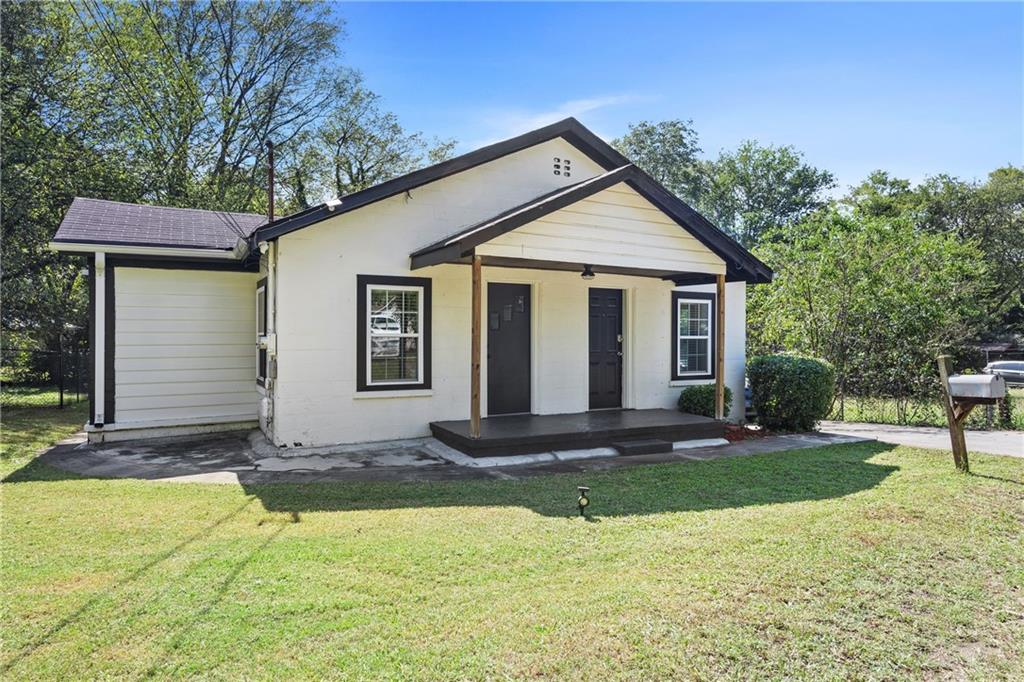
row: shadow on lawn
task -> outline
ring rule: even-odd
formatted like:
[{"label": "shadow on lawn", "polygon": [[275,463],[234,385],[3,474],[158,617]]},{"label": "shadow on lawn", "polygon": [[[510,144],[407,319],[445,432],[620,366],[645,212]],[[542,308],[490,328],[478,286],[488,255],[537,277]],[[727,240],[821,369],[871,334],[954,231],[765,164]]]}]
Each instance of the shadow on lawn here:
[{"label": "shadow on lawn", "polygon": [[734,457],[716,460],[622,467],[611,470],[531,476],[514,480],[479,479],[454,481],[242,484],[246,493],[259,499],[267,511],[296,513],[389,509],[485,506],[525,507],[545,516],[577,516],[577,484],[591,486],[589,515],[594,518],[733,508],[836,498],[875,487],[899,467],[872,463],[867,460],[896,446],[871,442],[852,445],[805,449],[748,457]]},{"label": "shadow on lawn", "polygon": [[[896,447],[877,442],[809,448],[766,454],[660,464],[633,464],[626,458],[615,460],[613,469],[596,462],[581,464],[582,470],[564,473],[538,468],[508,470],[509,481],[475,472],[476,478],[441,480],[423,480],[383,482],[357,481],[293,483],[269,483],[248,478],[248,472],[237,472],[245,494],[259,500],[267,511],[288,513],[298,521],[302,512],[326,512],[382,509],[507,506],[528,508],[541,515],[558,517],[578,515],[576,485],[592,487],[589,514],[593,518],[721,509],[836,498],[874,487],[899,467],[872,463],[866,460]],[[67,480],[84,478],[35,460],[4,479],[11,483]]]}]

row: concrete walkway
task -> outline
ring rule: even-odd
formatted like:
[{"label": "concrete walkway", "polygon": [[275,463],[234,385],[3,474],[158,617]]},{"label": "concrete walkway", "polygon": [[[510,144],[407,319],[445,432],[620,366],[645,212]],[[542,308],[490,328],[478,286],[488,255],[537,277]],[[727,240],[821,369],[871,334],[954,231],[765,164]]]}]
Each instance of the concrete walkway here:
[{"label": "concrete walkway", "polygon": [[[898,426],[878,424],[828,421],[820,423],[822,431],[876,440],[887,443],[932,449],[951,450],[949,433],[947,428]],[[971,430],[965,432],[966,444],[969,451],[1018,457],[1024,457],[1024,431],[981,431]]]},{"label": "concrete walkway", "polygon": [[174,438],[95,445],[88,444],[81,438],[61,443],[39,457],[42,462],[79,475],[106,478],[130,478],[154,481],[235,484],[294,483],[340,481],[419,481],[481,479],[509,480],[546,474],[600,471],[654,463],[700,461],[864,441],[861,437],[822,433],[783,435],[712,447],[684,449],[650,455],[598,457],[579,459],[558,459],[536,463],[484,468],[458,465],[437,455],[439,443],[431,438],[299,451],[277,449],[260,442],[261,435],[237,432],[207,435],[201,438]]}]

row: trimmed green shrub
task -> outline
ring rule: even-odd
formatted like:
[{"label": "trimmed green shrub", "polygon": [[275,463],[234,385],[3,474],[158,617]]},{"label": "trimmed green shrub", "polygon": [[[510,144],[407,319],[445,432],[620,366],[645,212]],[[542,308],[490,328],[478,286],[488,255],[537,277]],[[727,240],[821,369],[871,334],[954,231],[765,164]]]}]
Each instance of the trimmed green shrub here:
[{"label": "trimmed green shrub", "polygon": [[797,431],[813,430],[817,422],[826,416],[832,402],[835,384],[835,371],[831,364],[819,359],[786,354],[755,357],[749,363],[747,369],[752,391],[752,401],[757,414],[758,423],[770,429]]},{"label": "trimmed green shrub", "polygon": [[[677,404],[680,411],[691,414],[711,417],[715,417],[715,384],[703,384],[685,387],[681,390]],[[730,387],[724,387],[725,413],[729,413],[732,402],[732,394]]]}]

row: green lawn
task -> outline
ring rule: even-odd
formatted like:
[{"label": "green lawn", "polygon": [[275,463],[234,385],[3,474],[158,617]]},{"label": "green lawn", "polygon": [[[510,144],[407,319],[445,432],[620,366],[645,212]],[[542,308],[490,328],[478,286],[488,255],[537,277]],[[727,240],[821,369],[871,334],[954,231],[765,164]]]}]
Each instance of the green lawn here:
[{"label": "green lawn", "polygon": [[63,408],[3,408],[0,412],[0,477],[4,477],[25,464],[38,452],[53,443],[71,436],[81,429],[88,419],[88,406],[86,401]]},{"label": "green lawn", "polygon": [[[475,679],[488,678],[621,679],[724,678],[889,679],[895,678],[1020,679],[1024,674],[1024,460],[972,455],[973,476],[956,474],[949,454],[870,443],[720,461],[639,467],[610,473],[454,483],[215,486],[78,479],[32,461],[27,456],[43,435],[12,440],[4,461],[20,468],[3,484],[2,679],[139,677]],[[593,519],[575,517],[575,485],[592,486]],[[41,422],[22,418],[18,428],[39,429]]]}]

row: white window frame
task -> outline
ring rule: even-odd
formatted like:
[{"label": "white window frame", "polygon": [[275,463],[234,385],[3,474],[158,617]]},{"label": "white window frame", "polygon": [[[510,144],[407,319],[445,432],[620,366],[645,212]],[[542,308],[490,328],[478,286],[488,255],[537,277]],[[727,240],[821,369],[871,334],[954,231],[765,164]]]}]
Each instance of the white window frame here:
[{"label": "white window frame", "polygon": [[[704,377],[715,374],[712,365],[714,356],[713,347],[713,319],[714,309],[712,299],[702,298],[685,298],[681,297],[676,299],[675,319],[677,323],[674,331],[675,365],[675,374],[680,377]],[[695,370],[681,371],[681,361],[680,342],[684,340],[699,340],[706,339],[707,343],[707,370]],[[707,335],[684,335],[680,333],[678,321],[682,319],[681,311],[683,305],[699,304],[707,308]]]},{"label": "white window frame", "polygon": [[[409,385],[418,386],[424,384],[424,309],[425,287],[415,285],[380,284],[370,283],[366,285],[365,294],[366,298],[365,341],[365,374],[367,386],[392,386]],[[417,309],[418,321],[416,333],[399,332],[395,334],[380,333],[374,334],[371,323],[374,313],[372,306],[373,294],[374,290],[393,291],[413,291],[418,292],[418,304]],[[417,377],[413,380],[373,380],[372,376],[373,340],[375,338],[394,338],[398,339],[411,338],[417,338]]]}]

